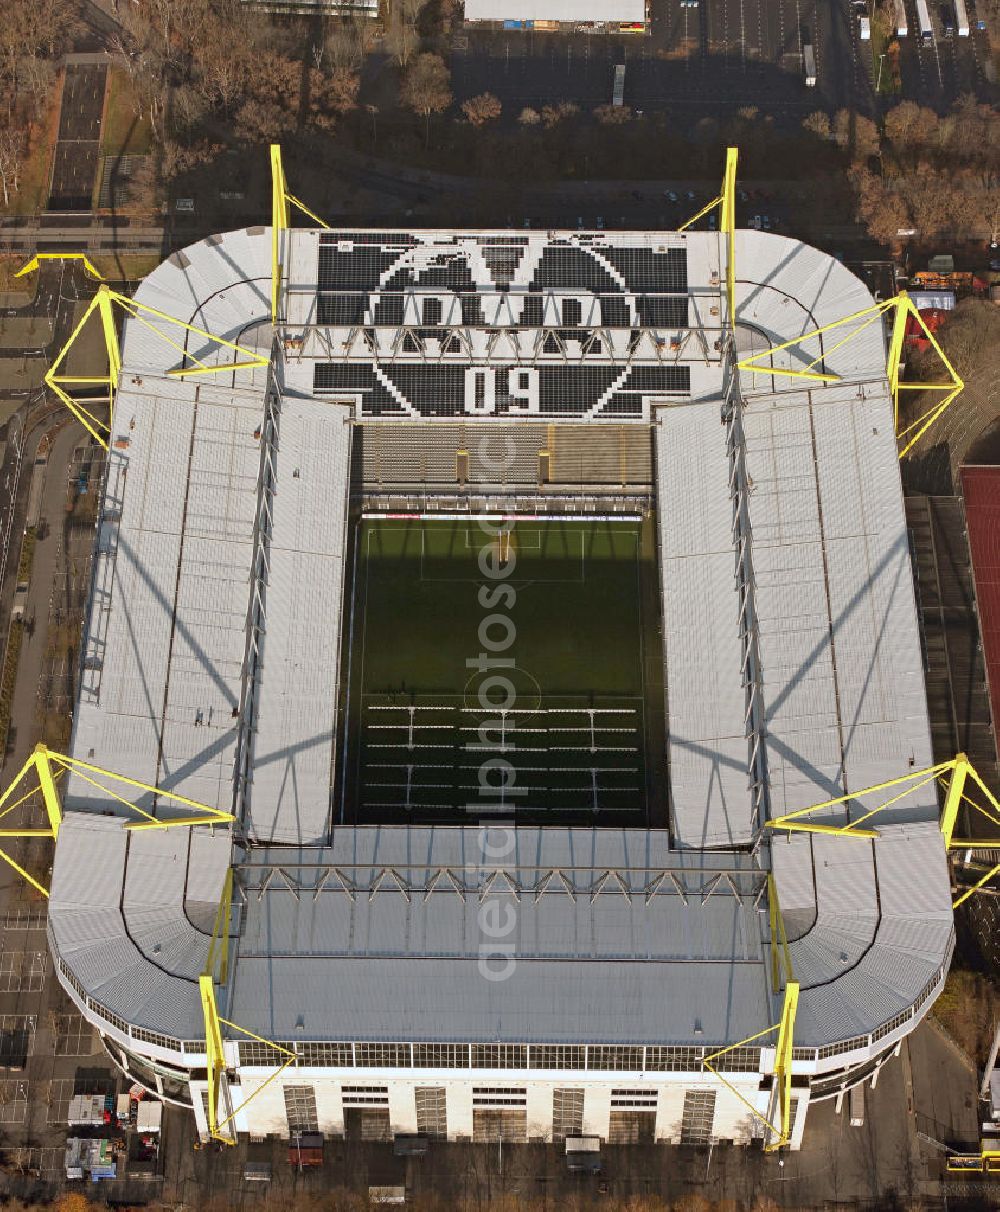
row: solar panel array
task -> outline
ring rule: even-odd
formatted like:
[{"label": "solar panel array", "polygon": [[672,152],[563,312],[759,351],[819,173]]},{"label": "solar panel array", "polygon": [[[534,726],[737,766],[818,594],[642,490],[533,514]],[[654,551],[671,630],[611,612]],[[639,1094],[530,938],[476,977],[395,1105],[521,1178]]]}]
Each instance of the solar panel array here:
[{"label": "solar panel array", "polygon": [[[330,233],[320,237],[316,316],[318,325],[349,330],[345,338],[331,337],[330,345],[356,351],[339,361],[316,362],[313,386],[315,393],[360,393],[362,416],[456,417],[466,414],[535,415],[544,417],[640,419],[648,414],[647,396],[688,396],[691,370],[668,351],[678,348],[690,326],[686,246],[649,246],[647,237],[599,235],[456,235],[446,239],[401,233]],[[488,345],[500,332],[517,333],[517,352],[507,360]],[[510,376],[526,366],[538,376],[521,384]],[[488,388],[468,374],[481,368],[492,376]],[[655,340],[639,352],[644,331],[655,334]]]}]

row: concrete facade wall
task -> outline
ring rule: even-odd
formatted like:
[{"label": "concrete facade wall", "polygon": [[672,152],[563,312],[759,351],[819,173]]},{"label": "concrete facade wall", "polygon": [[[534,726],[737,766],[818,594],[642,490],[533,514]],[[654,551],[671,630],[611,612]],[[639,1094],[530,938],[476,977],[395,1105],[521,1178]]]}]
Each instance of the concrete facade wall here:
[{"label": "concrete facade wall", "polygon": [[[418,1132],[415,1092],[418,1087],[440,1087],[445,1090],[448,1138],[473,1138],[473,1092],[475,1087],[524,1090],[528,1138],[553,1139],[553,1093],[558,1087],[584,1090],[583,1133],[608,1138],[615,1089],[642,1090],[657,1094],[655,1137],[658,1141],[680,1143],[685,1093],[690,1090],[715,1090],[716,1098],[712,1132],[714,1139],[748,1143],[757,1133],[747,1102],[765,1116],[768,1112],[768,1092],[761,1090],[758,1075],[729,1075],[732,1084],[741,1096],[700,1074],[657,1074],[654,1080],[636,1073],[618,1073],[595,1080],[593,1073],[565,1072],[527,1081],[508,1070],[465,1073],[458,1079],[453,1071],[429,1071],[405,1076],[370,1070],[354,1074],[341,1071],[334,1078],[325,1070],[300,1069],[260,1089],[236,1119],[237,1130],[258,1135],[289,1135],[282,1085],[311,1086],[315,1093],[319,1130],[332,1138],[344,1133],[343,1087],[363,1085],[387,1088],[390,1124],[393,1134]],[[271,1074],[261,1069],[244,1069],[231,1097],[235,1106],[263,1085]],[[808,1106],[808,1090],[796,1091],[798,1103],[790,1147],[800,1147]],[[201,1133],[207,1133],[200,1093],[205,1084],[192,1083],[195,1114]]]}]

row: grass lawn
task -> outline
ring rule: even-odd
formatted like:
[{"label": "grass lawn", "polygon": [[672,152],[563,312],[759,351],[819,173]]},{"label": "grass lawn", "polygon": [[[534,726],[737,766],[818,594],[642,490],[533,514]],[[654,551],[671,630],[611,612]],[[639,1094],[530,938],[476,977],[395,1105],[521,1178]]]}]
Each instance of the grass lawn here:
[{"label": "grass lawn", "polygon": [[7,307],[19,307],[30,301],[34,288],[34,280],[30,278],[16,279],[15,274],[29,261],[29,255],[20,253],[0,254],[0,294],[10,295],[2,301]]},{"label": "grass lawn", "polygon": [[[502,800],[519,821],[637,826],[665,820],[649,806],[663,803],[657,754],[662,752],[663,694],[655,562],[649,522],[518,522],[509,534],[513,571],[500,581],[484,576],[479,563],[509,557],[474,521],[367,520],[359,526],[354,596],[350,686],[347,818],[360,823],[395,821],[468,823],[478,819],[467,806]],[[502,756],[515,770],[516,795],[479,792],[480,767],[490,757]],[[481,653],[514,661],[512,667],[476,668]],[[486,684],[498,672],[510,683]],[[488,781],[495,788],[503,776],[496,772]]]},{"label": "grass lawn", "polygon": [[136,95],[131,81],[125,72],[112,68],[102,130],[101,155],[113,156],[127,154],[144,155],[150,151],[152,144],[152,129],[147,115],[137,115]]},{"label": "grass lawn", "polygon": [[113,282],[138,282],[155,269],[162,259],[158,254],[121,252],[108,254],[90,254],[90,261],[106,281]]}]

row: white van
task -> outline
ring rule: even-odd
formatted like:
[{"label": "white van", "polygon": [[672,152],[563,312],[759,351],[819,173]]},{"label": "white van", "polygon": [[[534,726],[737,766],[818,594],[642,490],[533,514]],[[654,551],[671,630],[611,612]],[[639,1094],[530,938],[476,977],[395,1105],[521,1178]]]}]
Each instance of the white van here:
[{"label": "white van", "polygon": [[869,17],[864,16],[859,19],[859,36],[862,41],[870,41],[871,36],[870,21]]}]

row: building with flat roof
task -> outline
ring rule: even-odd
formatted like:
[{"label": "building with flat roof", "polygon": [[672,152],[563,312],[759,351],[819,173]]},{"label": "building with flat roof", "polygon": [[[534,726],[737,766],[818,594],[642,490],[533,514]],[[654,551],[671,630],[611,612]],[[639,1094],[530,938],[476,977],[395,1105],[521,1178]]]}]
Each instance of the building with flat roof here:
[{"label": "building with flat roof", "polygon": [[497,21],[529,26],[533,24],[578,26],[590,24],[644,24],[646,20],[646,0],[465,0],[464,9],[466,21]]},{"label": "building with flat roof", "polygon": [[[220,908],[229,959],[216,979],[227,1131],[541,1139],[591,1134],[610,1140],[800,1142],[809,1106],[875,1074],[941,991],[954,943],[950,883],[933,779],[877,819],[877,838],[775,830],[767,823],[819,804],[814,824],[854,823],[867,809],[849,796],[933,763],[882,324],[812,338],[741,370],[738,362],[873,304],[867,289],[833,258],[787,237],[752,231],[735,233],[735,328],[727,324],[726,236],[713,232],[282,231],[279,321],[271,322],[272,230],[257,226],[215,236],[172,255],[139,286],[135,301],[239,345],[223,348],[188,330],[182,354],[152,311],[126,320],[70,755],[229,814],[231,823],[127,832],[125,807],[77,769],[66,778],[51,889],[49,940],[61,982],[123,1070],[165,1098],[190,1104],[205,1135],[212,1056],[200,989]],[[826,381],[780,377],[771,371],[821,364]],[[216,373],[176,377],[195,357]],[[148,793],[137,803],[155,817],[166,806]]]}]

